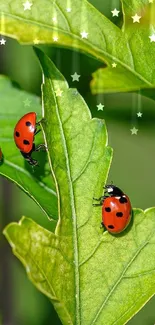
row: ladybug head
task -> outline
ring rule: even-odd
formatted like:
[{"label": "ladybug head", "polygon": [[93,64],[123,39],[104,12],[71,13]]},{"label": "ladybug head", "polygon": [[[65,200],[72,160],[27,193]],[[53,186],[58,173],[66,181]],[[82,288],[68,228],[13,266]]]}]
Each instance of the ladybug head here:
[{"label": "ladybug head", "polygon": [[106,191],[109,195],[110,196],[122,196],[124,194],[121,189],[120,189],[114,185],[110,184],[112,185],[107,185],[103,188],[105,188],[105,193]]}]

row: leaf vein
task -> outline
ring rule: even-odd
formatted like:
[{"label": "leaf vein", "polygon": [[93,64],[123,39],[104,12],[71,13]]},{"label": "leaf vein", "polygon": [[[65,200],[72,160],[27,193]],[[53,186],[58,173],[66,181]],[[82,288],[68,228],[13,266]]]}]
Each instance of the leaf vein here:
[{"label": "leaf vein", "polygon": [[[76,317],[77,325],[80,325],[80,318],[79,313],[80,309],[79,292],[80,289],[79,284],[79,266],[78,257],[77,228],[77,220],[75,206],[74,191],[72,183],[71,175],[69,158],[67,148],[67,143],[60,115],[59,108],[57,101],[55,96],[55,102],[56,114],[58,119],[63,146],[66,162],[66,166],[70,193],[71,207],[72,213],[73,233],[73,237],[74,245],[73,243],[74,251],[75,279],[75,288],[76,294],[75,298],[76,302]],[[50,80],[51,88],[54,93],[54,87],[53,87],[51,79]]]},{"label": "leaf vein", "polygon": [[111,289],[109,293],[103,302],[95,316],[92,322],[91,321],[91,325],[94,325],[95,323],[102,311],[107,302],[121,281],[125,273],[128,269],[132,263],[138,255],[143,248],[148,244],[148,241],[146,241],[138,250],[131,259],[130,261],[124,269],[121,275],[117,281],[115,283]]},{"label": "leaf vein", "polygon": [[[106,61],[106,57],[111,60],[115,60],[115,61],[134,75],[139,79],[149,86],[152,87],[153,87],[153,85],[150,81],[146,79],[138,72],[134,70],[129,66],[118,58],[102,49],[94,45],[88,40],[87,41],[83,40],[82,39],[82,43],[88,46],[89,46],[88,52],[91,54],[98,53],[96,56],[101,62]],[[81,41],[81,37],[80,36],[75,34],[76,33],[68,33],[68,31],[48,25],[44,23],[42,23],[35,21],[35,22],[29,19],[25,19],[25,18],[10,14],[4,12],[5,15],[14,18],[12,19],[22,20],[30,24],[31,22],[34,26],[35,24],[41,27],[47,28],[52,30],[57,30],[67,35],[74,37],[74,39],[76,39],[80,42],[76,47],[74,42],[74,47],[81,49],[82,49],[81,44],[80,46]],[[7,35],[9,35],[3,31],[2,34]],[[53,43],[52,41],[51,39],[51,43]],[[103,56],[104,54],[104,58],[103,60]],[[58,43],[59,45],[59,40]]]}]

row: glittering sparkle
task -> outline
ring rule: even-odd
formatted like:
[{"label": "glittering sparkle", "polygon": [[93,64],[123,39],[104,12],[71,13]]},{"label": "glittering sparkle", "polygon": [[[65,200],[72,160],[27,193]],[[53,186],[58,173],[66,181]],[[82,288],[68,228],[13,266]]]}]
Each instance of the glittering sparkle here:
[{"label": "glittering sparkle", "polygon": [[23,102],[25,107],[30,107],[31,102],[27,97],[24,102],[23,100]]},{"label": "glittering sparkle", "polygon": [[137,115],[138,117],[142,117],[142,113],[140,112],[138,112]]},{"label": "glittering sparkle", "polygon": [[24,10],[24,11],[27,10],[31,10],[32,3],[28,1],[27,0],[24,4],[23,2]]},{"label": "glittering sparkle", "polygon": [[76,72],[72,75],[71,75],[73,83],[75,81],[77,81],[79,82],[80,75],[76,74],[78,73]]},{"label": "glittering sparkle", "polygon": [[103,106],[100,102],[100,104],[96,105],[98,109],[99,112],[99,110],[103,111],[104,105]]},{"label": "glittering sparkle", "polygon": [[140,16],[136,14],[130,18],[134,19],[133,20],[133,23],[137,23],[136,22],[140,23],[141,16]]},{"label": "glittering sparkle", "polygon": [[35,44],[39,44],[39,40],[37,38],[33,40],[34,45]]},{"label": "glittering sparkle", "polygon": [[59,87],[55,92],[56,96],[57,97],[61,97],[63,92]]},{"label": "glittering sparkle", "polygon": [[56,36],[54,36],[53,39],[54,42],[57,42],[58,41],[58,37]]},{"label": "glittering sparkle", "polygon": [[0,38],[0,45],[5,45],[6,41],[3,37],[1,40]]},{"label": "glittering sparkle", "polygon": [[112,68],[116,68],[117,64],[118,63],[113,62],[115,63],[112,63]]},{"label": "glittering sparkle", "polygon": [[150,40],[150,42],[155,42],[155,34],[151,34],[153,35],[149,36]]},{"label": "glittering sparkle", "polygon": [[116,8],[110,12],[112,12],[112,15],[113,17],[116,16],[118,17],[120,10],[119,12]]},{"label": "glittering sparkle", "polygon": [[138,129],[137,130],[134,126],[131,130],[130,128],[131,134],[132,135],[137,135]]},{"label": "glittering sparkle", "polygon": [[84,31],[80,33],[82,38],[86,38],[87,40],[88,34],[88,33]]},{"label": "glittering sparkle", "polygon": [[57,18],[55,17],[52,18],[53,22],[57,22]]}]

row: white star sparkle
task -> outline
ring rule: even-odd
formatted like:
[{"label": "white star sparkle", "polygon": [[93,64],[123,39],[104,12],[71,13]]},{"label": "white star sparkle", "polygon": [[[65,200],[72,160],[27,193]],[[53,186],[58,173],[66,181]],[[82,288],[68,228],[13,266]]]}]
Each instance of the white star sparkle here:
[{"label": "white star sparkle", "polygon": [[57,18],[55,17],[52,18],[53,22],[57,22]]},{"label": "white star sparkle", "polygon": [[58,37],[56,36],[54,36],[53,39],[54,42],[57,42],[58,41]]},{"label": "white star sparkle", "polygon": [[31,102],[27,97],[23,102],[25,107],[29,107],[31,103]]},{"label": "white star sparkle", "polygon": [[1,40],[0,38],[0,45],[5,45],[6,41],[6,40],[2,38]]},{"label": "white star sparkle", "polygon": [[116,8],[110,12],[112,12],[112,15],[113,17],[116,16],[118,17],[118,15],[120,11],[119,12]]},{"label": "white star sparkle", "polygon": [[61,97],[63,92],[59,87],[55,92],[56,96],[57,97]]},{"label": "white star sparkle", "polygon": [[72,79],[73,83],[74,81],[78,81],[79,83],[79,79],[81,75],[78,75],[76,71],[73,75],[70,76],[74,79]]},{"label": "white star sparkle", "polygon": [[100,104],[96,105],[98,109],[99,112],[99,110],[103,111],[104,105],[103,106],[100,102]]},{"label": "white star sparkle", "polygon": [[141,16],[137,15],[137,12],[135,15],[131,17],[133,19],[133,23],[137,22],[140,23]]},{"label": "white star sparkle", "polygon": [[35,44],[39,44],[39,40],[37,38],[33,40],[34,45]]},{"label": "white star sparkle", "polygon": [[24,4],[23,2],[24,10],[24,11],[27,10],[31,10],[32,3],[27,0]]},{"label": "white star sparkle", "polygon": [[115,63],[112,63],[112,68],[116,68],[117,64],[118,63],[113,62]]},{"label": "white star sparkle", "polygon": [[149,36],[150,40],[150,42],[155,42],[155,34],[151,34],[153,35]]},{"label": "white star sparkle", "polygon": [[131,135],[135,135],[133,134],[137,135],[138,129],[137,130],[134,126],[131,130],[130,128],[131,134]]},{"label": "white star sparkle", "polygon": [[138,117],[142,117],[142,113],[140,112],[138,112],[137,115]]},{"label": "white star sparkle", "polygon": [[66,11],[70,13],[72,9],[71,8],[67,8]]},{"label": "white star sparkle", "polygon": [[82,38],[86,38],[87,40],[88,34],[88,33],[84,31],[80,33]]}]

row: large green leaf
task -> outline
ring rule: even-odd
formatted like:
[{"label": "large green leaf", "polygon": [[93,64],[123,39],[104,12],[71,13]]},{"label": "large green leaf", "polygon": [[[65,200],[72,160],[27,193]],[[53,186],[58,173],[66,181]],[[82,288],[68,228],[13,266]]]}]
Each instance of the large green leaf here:
[{"label": "large green leaf", "polygon": [[[9,179],[16,184],[34,200],[50,218],[57,219],[57,198],[54,183],[52,179],[49,175],[50,171],[48,165],[46,152],[39,152],[36,157],[39,161],[40,167],[37,167],[33,170],[31,166],[25,161],[16,145],[15,145],[13,137],[14,128],[18,120],[23,115],[30,111],[38,112],[38,120],[41,115],[41,111],[40,98],[34,95],[30,94],[15,87],[13,85],[7,78],[0,76],[0,121],[1,119],[0,128],[0,146],[2,149],[4,157],[4,161],[0,166],[0,175],[2,175]],[[36,142],[40,144],[43,140],[42,136],[38,134],[36,137]]]},{"label": "large green leaf", "polygon": [[140,209],[134,210],[133,223],[131,223],[127,230],[118,236],[113,236],[100,229],[101,209],[92,207],[93,196],[99,196],[102,192],[102,187],[106,180],[111,158],[111,150],[107,145],[107,135],[104,121],[91,118],[88,108],[79,94],[73,89],[69,89],[65,80],[48,58],[37,49],[37,54],[41,63],[44,75],[44,82],[42,87],[45,119],[43,126],[49,154],[49,162],[55,177],[58,196],[59,218],[55,234],[44,229],[28,218],[23,217],[19,223],[13,223],[7,226],[4,233],[11,245],[14,253],[23,263],[31,280],[53,303],[64,325],[99,325],[103,324],[110,325],[114,324],[119,325],[123,324],[134,315],[155,292],[155,250],[153,249],[155,241],[155,207],[144,212]]},{"label": "large green leaf", "polygon": [[[113,57],[113,62],[118,65],[114,69],[110,63],[106,68],[102,68],[96,71],[93,75],[93,79],[91,83],[92,93],[123,91],[130,91],[142,88],[149,88],[155,86],[155,63],[154,59],[155,53],[155,46],[149,37],[154,34],[154,27],[155,5],[146,0],[141,1],[137,0],[122,0],[123,22],[122,30],[120,32],[127,46],[123,46],[121,45],[118,33],[115,43],[111,40],[117,54],[111,53]],[[136,15],[136,14],[141,17],[139,23],[134,21],[132,17]],[[124,57],[123,61],[119,53],[121,50]],[[109,31],[111,36],[110,29]]]},{"label": "large green leaf", "polygon": [[[92,207],[92,199],[94,195],[99,195],[102,191],[103,184],[105,184],[111,160],[111,148],[107,147],[107,134],[104,121],[96,119],[91,119],[89,110],[82,98],[75,89],[69,89],[65,80],[48,58],[40,51],[36,50],[42,65],[44,74],[43,95],[44,118],[43,127],[48,148],[49,162],[55,177],[59,200],[58,204],[59,220],[55,234],[49,234],[53,240],[53,244],[47,245],[50,256],[50,264],[44,254],[43,260],[44,266],[49,270],[53,284],[52,295],[47,289],[40,287],[53,301],[54,305],[65,324],[71,319],[73,323],[79,324],[80,320],[79,310],[80,306],[79,267],[79,260],[83,256],[82,242],[88,240],[88,244],[86,254],[90,254],[94,245],[97,245],[100,232],[100,218],[98,221],[98,213]],[[51,263],[53,263],[53,270],[55,274],[52,275]],[[62,91],[61,96],[58,96],[58,89]],[[36,248],[38,236],[36,227]],[[51,280],[48,280],[50,286],[51,288]],[[40,252],[37,257],[40,259]],[[39,273],[35,272],[39,277]]]},{"label": "large green leaf", "polygon": [[[155,209],[151,208],[144,213],[142,210],[134,210],[134,223],[131,230],[118,237],[113,237],[105,231],[104,236],[99,229],[99,222],[91,223],[87,224],[78,231],[79,257],[78,267],[79,287],[75,292],[75,284],[73,254],[70,249],[71,239],[67,234],[63,237],[55,235],[44,229],[28,218],[23,218],[19,224],[13,223],[6,228],[4,233],[11,245],[14,253],[22,262],[26,268],[27,273],[32,282],[46,295],[53,301],[55,307],[61,319],[63,324],[98,325],[104,324],[109,325],[123,325],[138,311],[155,292],[155,251],[154,247],[155,243]],[[76,298],[79,298],[79,307],[77,319],[75,319]]]},{"label": "large green leaf", "polygon": [[[77,48],[84,52],[93,56],[107,65],[107,68],[102,68],[93,74],[93,79],[91,83],[91,88],[93,93],[123,91],[129,91],[144,88],[154,87],[155,83],[154,71],[155,67],[155,63],[154,59],[155,53],[155,49],[154,42],[150,42],[149,36],[153,33],[153,29],[152,24],[155,22],[148,19],[154,16],[154,10],[155,6],[146,0],[141,1],[137,0],[128,1],[122,0],[123,5],[124,22],[122,30],[116,26],[108,19],[94,8],[90,3],[85,0],[70,0],[68,5],[64,0],[48,0],[44,1],[38,0],[32,3],[31,10],[24,10],[23,3],[16,0],[1,0],[0,5],[1,19],[0,26],[2,34],[11,36],[17,39],[22,43],[26,44],[33,43],[41,43],[61,45],[60,46]],[[142,16],[140,23],[133,23],[132,17],[137,13]],[[82,38],[81,33],[84,32],[88,33],[87,38]],[[117,64],[116,68],[112,67],[113,62]],[[69,13],[66,8],[72,8]],[[56,42],[55,36],[58,38]]]}]

